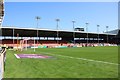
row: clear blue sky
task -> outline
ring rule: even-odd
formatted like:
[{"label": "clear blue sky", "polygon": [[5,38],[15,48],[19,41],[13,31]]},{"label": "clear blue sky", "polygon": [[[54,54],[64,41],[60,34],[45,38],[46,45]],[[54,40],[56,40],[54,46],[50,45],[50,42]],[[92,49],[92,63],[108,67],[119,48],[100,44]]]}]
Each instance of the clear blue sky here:
[{"label": "clear blue sky", "polygon": [[99,24],[100,26],[100,32],[102,32],[106,30],[106,26],[109,26],[109,30],[117,29],[118,27],[118,3],[116,2],[5,2],[5,15],[3,23],[3,26],[12,26],[28,28],[36,28],[36,23],[35,16],[40,16],[41,18],[39,22],[39,28],[54,29],[56,29],[56,23],[55,19],[58,18],[60,19],[60,21],[59,25],[61,30],[72,30],[72,20],[75,20],[76,22],[75,26],[77,27],[81,27],[85,28],[85,23],[87,22],[89,23],[88,30],[90,32],[96,32],[97,28],[96,25]]},{"label": "clear blue sky", "polygon": [[119,2],[119,0],[5,0],[5,2]]}]

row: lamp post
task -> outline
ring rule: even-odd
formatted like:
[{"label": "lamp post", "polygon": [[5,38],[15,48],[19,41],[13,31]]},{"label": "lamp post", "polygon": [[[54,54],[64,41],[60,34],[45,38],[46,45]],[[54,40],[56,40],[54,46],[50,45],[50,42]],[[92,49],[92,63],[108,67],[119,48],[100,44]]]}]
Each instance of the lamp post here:
[{"label": "lamp post", "polygon": [[108,32],[107,34],[109,26],[106,26],[106,30],[107,36],[107,44],[108,42]]},{"label": "lamp post", "polygon": [[87,47],[88,45],[88,27],[89,23],[84,23],[86,24],[86,28],[87,36],[86,35],[87,39]]},{"label": "lamp post", "polygon": [[75,25],[74,27],[75,21],[74,20],[72,21],[73,25],[73,42],[75,46],[75,30],[74,32],[75,28]]},{"label": "lamp post", "polygon": [[[37,21],[37,39],[38,37],[38,28],[39,20],[42,19],[38,16],[35,17],[35,18]],[[37,40],[37,45],[38,43],[38,38]]]},{"label": "lamp post", "polygon": [[59,23],[60,19],[55,19],[57,23],[56,27],[57,31],[57,44],[59,44],[59,39],[58,41],[59,35],[59,30],[58,32],[59,27]]},{"label": "lamp post", "polygon": [[100,25],[97,25],[97,29],[98,37],[98,46],[99,44],[99,29]]}]

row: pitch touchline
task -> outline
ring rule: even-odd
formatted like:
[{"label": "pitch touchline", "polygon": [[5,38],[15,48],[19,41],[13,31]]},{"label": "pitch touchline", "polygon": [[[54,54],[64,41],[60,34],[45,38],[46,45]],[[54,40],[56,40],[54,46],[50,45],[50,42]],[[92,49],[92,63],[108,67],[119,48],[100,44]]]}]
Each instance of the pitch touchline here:
[{"label": "pitch touchline", "polygon": [[120,64],[108,62],[95,60],[83,58],[79,58],[67,56],[62,55],[58,55],[49,53],[45,53],[45,54],[49,54],[59,56],[66,57],[70,58],[83,60],[88,61],[100,63],[109,64],[115,65],[119,65]]}]

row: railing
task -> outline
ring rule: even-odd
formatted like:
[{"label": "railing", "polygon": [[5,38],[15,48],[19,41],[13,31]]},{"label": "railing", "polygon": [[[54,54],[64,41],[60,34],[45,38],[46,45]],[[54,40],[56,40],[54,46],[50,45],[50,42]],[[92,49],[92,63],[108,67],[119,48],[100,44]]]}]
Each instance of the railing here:
[{"label": "railing", "polygon": [[3,47],[1,52],[0,53],[0,80],[4,79],[3,78],[4,70],[5,66],[4,68],[5,64],[6,54],[6,48]]}]

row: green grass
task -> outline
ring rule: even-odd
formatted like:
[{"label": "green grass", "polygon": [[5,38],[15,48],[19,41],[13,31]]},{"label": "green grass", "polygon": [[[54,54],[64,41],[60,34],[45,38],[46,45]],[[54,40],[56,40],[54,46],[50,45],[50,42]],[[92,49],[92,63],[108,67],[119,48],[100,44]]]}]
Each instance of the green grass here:
[{"label": "green grass", "polygon": [[[117,78],[118,76],[118,66],[113,64],[109,64],[97,62],[84,60],[76,59],[77,58],[82,58],[96,60],[108,62],[113,63],[118,63],[118,48],[116,47],[83,47],[79,48],[52,48],[40,49],[36,49],[36,52],[33,52],[33,49],[28,49],[26,52],[25,50],[21,52],[19,51],[13,51],[7,50],[7,56],[5,70],[4,77],[7,78]],[[18,54],[21,53],[31,54],[32,53],[37,54],[41,54],[53,56],[55,58],[47,59],[17,59],[14,55],[14,54]],[[74,57],[75,58],[63,57],[66,56]],[[59,55],[64,55],[62,56],[57,56]],[[50,54],[45,54],[48,53]]]}]

